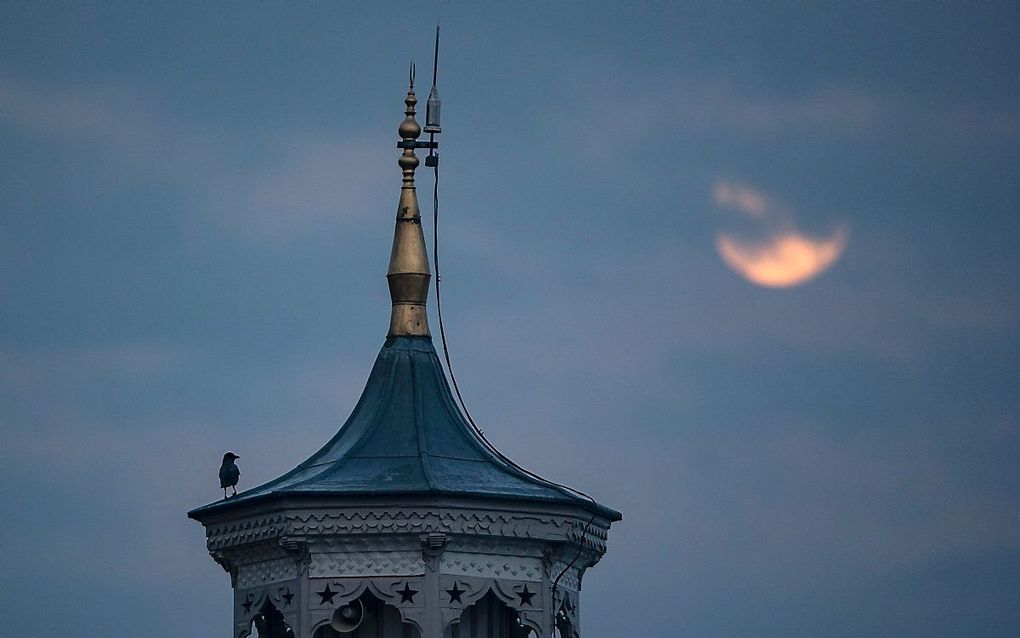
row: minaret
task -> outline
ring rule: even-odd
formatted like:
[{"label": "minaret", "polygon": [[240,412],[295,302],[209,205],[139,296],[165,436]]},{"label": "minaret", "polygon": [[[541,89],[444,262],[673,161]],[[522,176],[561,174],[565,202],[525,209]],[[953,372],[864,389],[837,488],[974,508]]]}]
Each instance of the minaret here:
[{"label": "minaret", "polygon": [[429,334],[426,306],[430,274],[414,183],[419,135],[412,76],[400,137],[402,181],[388,275],[393,310],[386,338],[354,410],[334,437],[303,463],[272,481],[188,513],[205,527],[209,554],[230,574],[233,593],[231,638],[368,638],[578,638],[582,575],[604,555],[609,527],[622,515],[581,493],[528,472],[495,450],[464,416],[454,400]]}]

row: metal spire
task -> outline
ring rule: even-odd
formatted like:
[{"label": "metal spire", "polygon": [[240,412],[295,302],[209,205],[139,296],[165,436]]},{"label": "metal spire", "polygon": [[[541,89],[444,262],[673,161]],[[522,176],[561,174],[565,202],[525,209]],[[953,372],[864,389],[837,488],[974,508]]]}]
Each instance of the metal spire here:
[{"label": "metal spire", "polygon": [[431,276],[414,181],[415,170],[420,163],[415,153],[422,130],[415,118],[414,66],[412,62],[409,88],[405,101],[405,118],[397,130],[402,141],[397,144],[403,150],[398,162],[403,174],[401,191],[398,205],[394,237],[387,276],[392,306],[391,318],[388,336],[430,336],[427,319],[426,304]]}]

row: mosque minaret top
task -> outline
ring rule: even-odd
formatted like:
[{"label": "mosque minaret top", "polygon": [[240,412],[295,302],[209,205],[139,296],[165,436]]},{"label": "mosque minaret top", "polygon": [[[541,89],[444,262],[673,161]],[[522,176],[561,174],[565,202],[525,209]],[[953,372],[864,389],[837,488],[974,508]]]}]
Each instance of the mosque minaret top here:
[{"label": "mosque minaret top", "polygon": [[581,492],[525,470],[493,447],[454,398],[429,331],[426,306],[431,273],[415,188],[416,148],[430,149],[425,164],[437,167],[438,98],[426,119],[432,127],[429,141],[417,141],[423,131],[416,120],[413,69],[404,117],[398,128],[402,179],[387,277],[393,309],[388,332],[360,398],[342,427],[320,449],[290,471],[270,481],[190,511],[188,515],[205,526],[208,552],[231,575],[234,638],[365,638],[580,638],[580,594],[583,575],[605,553],[608,530],[622,515]]}]

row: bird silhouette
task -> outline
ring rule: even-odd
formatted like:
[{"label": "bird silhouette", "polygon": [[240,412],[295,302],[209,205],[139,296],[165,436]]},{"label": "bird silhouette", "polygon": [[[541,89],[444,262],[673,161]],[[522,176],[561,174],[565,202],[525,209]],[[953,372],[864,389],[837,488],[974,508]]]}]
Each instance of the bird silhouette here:
[{"label": "bird silhouette", "polygon": [[226,452],[223,457],[223,460],[219,470],[220,485],[224,492],[224,498],[227,498],[227,488],[233,488],[233,495],[237,494],[236,486],[239,480],[240,472],[234,461],[240,457],[232,452]]}]

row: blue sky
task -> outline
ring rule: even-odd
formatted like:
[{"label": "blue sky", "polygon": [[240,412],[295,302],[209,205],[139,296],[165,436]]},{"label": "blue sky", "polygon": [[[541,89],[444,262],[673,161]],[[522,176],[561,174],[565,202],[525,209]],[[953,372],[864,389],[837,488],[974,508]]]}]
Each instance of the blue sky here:
[{"label": "blue sky", "polygon": [[459,379],[475,418],[501,450],[533,470],[587,490],[626,516],[612,531],[609,554],[586,578],[582,612],[586,637],[1009,636],[1020,626],[1020,392],[1020,257],[1016,248],[1020,194],[1020,9],[1010,4],[662,4],[4,3],[0,9],[0,213],[2,217],[2,450],[3,610],[11,635],[154,636],[205,636],[228,630],[230,581],[205,553],[202,529],[183,513],[218,496],[215,471],[224,449],[242,454],[242,488],[278,476],[327,440],[352,408],[385,334],[389,309],[384,277],[399,183],[395,145],[409,58],[427,68],[435,20],[442,23],[444,308]]}]

